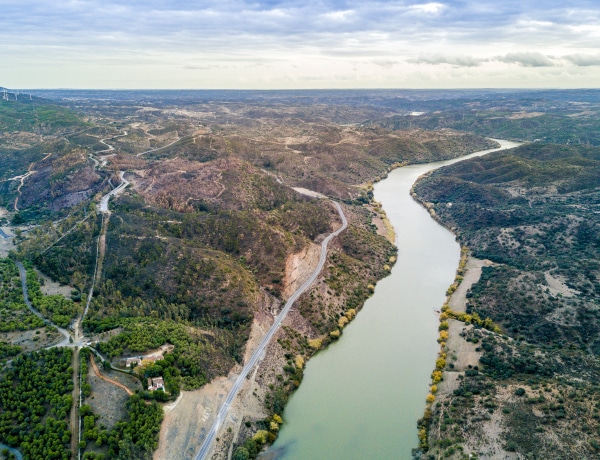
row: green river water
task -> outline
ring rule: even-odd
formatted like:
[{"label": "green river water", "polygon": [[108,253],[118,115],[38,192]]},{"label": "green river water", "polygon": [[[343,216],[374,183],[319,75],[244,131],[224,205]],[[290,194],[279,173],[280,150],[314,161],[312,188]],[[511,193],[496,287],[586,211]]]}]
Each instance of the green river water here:
[{"label": "green river water", "polygon": [[[276,442],[264,457],[280,460],[328,460],[411,459],[411,450],[418,445],[416,421],[423,415],[428,388],[438,349],[437,339],[438,313],[445,299],[445,291],[453,281],[460,257],[460,248],[453,235],[433,220],[426,211],[410,197],[409,190],[417,178],[425,172],[474,156],[486,154],[492,151],[482,151],[457,160],[404,167],[392,171],[387,178],[375,185],[375,199],[381,203],[396,232],[398,259],[389,276],[378,283],[374,293],[354,321],[346,327],[341,339],[309,361],[301,386],[291,398],[285,411],[282,429]],[[504,149],[519,145],[509,141],[499,141]]]}]

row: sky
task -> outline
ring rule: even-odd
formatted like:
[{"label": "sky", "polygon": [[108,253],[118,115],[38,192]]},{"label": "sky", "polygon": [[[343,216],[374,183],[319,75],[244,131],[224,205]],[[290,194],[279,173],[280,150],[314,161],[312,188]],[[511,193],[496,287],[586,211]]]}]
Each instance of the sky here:
[{"label": "sky", "polygon": [[0,0],[0,86],[11,88],[59,88],[290,89],[337,88],[565,88],[600,87],[600,0],[453,0],[449,1],[315,0],[185,0]]}]

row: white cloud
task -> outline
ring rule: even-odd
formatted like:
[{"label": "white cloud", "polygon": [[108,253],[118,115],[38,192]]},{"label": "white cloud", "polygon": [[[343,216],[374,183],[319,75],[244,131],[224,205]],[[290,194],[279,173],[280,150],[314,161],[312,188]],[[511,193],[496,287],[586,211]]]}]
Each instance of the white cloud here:
[{"label": "white cloud", "polygon": [[431,3],[412,5],[408,8],[411,10],[418,13],[425,14],[432,14],[436,15],[444,11],[447,7],[446,5],[439,3],[431,2]]},{"label": "white cloud", "polygon": [[573,64],[577,66],[583,67],[594,66],[600,66],[600,54],[593,55],[587,54],[572,54],[574,55],[569,55],[562,57]]},{"label": "white cloud", "polygon": [[326,13],[321,16],[329,20],[343,22],[350,20],[355,14],[355,11],[351,10],[346,10],[342,11],[335,11]]},{"label": "white cloud", "polygon": [[[182,0],[77,0],[51,3],[47,0],[2,0],[2,26],[0,30],[0,54],[3,58],[0,85],[19,87],[75,86],[82,87],[117,85],[123,87],[223,87],[303,84],[311,81],[334,85],[341,81],[355,87],[433,84],[460,87],[466,85],[506,86],[515,85],[536,86],[551,81],[554,86],[569,85],[577,79],[578,86],[598,86],[600,82],[593,74],[599,61],[600,9],[589,0],[569,0],[569,6],[545,0],[493,0],[439,0],[204,0],[197,2]],[[254,73],[244,70],[257,63],[269,63],[269,69]],[[303,78],[289,79],[299,68]],[[173,72],[174,68],[188,68],[187,72]],[[565,72],[551,73],[554,68]]]},{"label": "white cloud", "polygon": [[556,63],[548,57],[539,52],[516,52],[512,53],[508,53],[503,56],[499,56],[495,57],[495,60],[506,63],[517,64],[527,67],[551,67],[556,65]]},{"label": "white cloud", "polygon": [[456,56],[448,55],[435,54],[431,55],[422,55],[416,58],[411,58],[407,60],[407,62],[417,64],[426,64],[435,65],[446,64],[458,67],[476,67],[487,61],[487,59],[483,59],[470,56]]}]

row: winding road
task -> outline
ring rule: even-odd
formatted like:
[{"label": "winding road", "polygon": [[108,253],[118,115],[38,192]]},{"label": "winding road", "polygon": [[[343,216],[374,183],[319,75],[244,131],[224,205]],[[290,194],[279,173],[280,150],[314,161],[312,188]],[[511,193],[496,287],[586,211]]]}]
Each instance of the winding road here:
[{"label": "winding road", "polygon": [[31,311],[33,313],[41,319],[47,324],[52,326],[56,328],[60,333],[64,337],[62,341],[47,348],[60,347],[76,347],[82,344],[74,343],[70,342],[71,337],[68,331],[60,327],[53,323],[45,317],[38,311],[34,308],[29,299],[28,295],[28,291],[26,277],[26,271],[24,267],[21,262],[15,262],[19,270],[23,293],[24,300],[27,306]]},{"label": "winding road", "polygon": [[17,460],[23,460],[23,457],[19,450],[16,449],[4,444],[0,443],[0,450],[6,449],[15,456]]},{"label": "winding road", "polygon": [[295,302],[311,285],[316,279],[320,273],[326,261],[327,251],[329,242],[347,228],[348,222],[339,203],[333,201],[342,220],[342,226],[324,239],[321,245],[321,252],[319,262],[315,270],[302,286],[296,290],[292,296],[288,299],[284,307],[259,345],[243,368],[217,414],[214,422],[210,430],[206,436],[200,449],[194,459],[197,460],[202,460],[206,458],[209,452],[215,437],[221,425],[226,419],[230,406],[252,368],[260,361],[267,346],[285,318]]},{"label": "winding road", "polygon": [[110,198],[118,194],[131,183],[124,178],[125,172],[121,171],[119,175],[121,182],[117,187],[107,194],[102,197],[99,208],[100,212],[105,213],[109,213],[108,207],[108,203]]}]

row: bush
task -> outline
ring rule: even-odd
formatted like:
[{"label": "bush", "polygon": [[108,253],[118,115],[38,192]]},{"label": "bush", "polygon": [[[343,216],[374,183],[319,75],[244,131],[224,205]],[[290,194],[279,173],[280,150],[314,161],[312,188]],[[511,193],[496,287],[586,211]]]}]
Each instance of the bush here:
[{"label": "bush", "polygon": [[244,447],[238,447],[234,452],[232,458],[232,460],[246,460],[250,459],[250,454],[248,450]]}]

